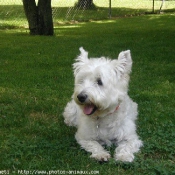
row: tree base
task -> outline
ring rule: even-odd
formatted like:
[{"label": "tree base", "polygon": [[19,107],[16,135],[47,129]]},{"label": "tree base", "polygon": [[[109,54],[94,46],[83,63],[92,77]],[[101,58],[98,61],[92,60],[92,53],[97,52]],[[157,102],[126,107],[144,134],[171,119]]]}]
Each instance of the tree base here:
[{"label": "tree base", "polygon": [[30,35],[52,35],[54,34],[53,23],[52,14],[51,1],[49,0],[38,0],[38,4],[37,6],[35,0],[23,0],[23,4],[25,13],[28,21],[30,33]]},{"label": "tree base", "polygon": [[79,0],[75,5],[76,8],[86,10],[92,9],[96,9],[96,7],[92,0]]}]

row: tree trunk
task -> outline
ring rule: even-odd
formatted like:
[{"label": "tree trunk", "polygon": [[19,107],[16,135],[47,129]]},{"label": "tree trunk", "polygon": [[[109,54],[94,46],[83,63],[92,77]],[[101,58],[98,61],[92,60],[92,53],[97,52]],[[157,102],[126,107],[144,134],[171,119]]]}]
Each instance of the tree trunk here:
[{"label": "tree trunk", "polygon": [[23,5],[25,13],[26,16],[28,21],[30,33],[32,35],[37,35],[38,33],[38,14],[37,16],[38,12],[37,7],[35,1],[36,0],[23,0]]},{"label": "tree trunk", "polygon": [[93,5],[93,0],[78,0],[78,2],[77,6],[80,8],[86,9],[90,9]]},{"label": "tree trunk", "polygon": [[52,13],[51,4],[51,0],[39,0],[38,3],[38,28],[40,35],[53,35],[53,26]]},{"label": "tree trunk", "polygon": [[51,4],[51,0],[39,0],[38,2],[38,6],[36,5],[35,0],[23,0],[23,4],[25,13],[28,21],[29,25],[30,34],[33,35],[52,35],[54,34],[53,27],[52,13]]}]

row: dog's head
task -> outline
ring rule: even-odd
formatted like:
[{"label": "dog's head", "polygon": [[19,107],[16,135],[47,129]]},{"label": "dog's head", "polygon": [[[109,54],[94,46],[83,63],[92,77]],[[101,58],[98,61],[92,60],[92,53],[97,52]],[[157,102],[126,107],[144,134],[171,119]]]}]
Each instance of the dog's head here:
[{"label": "dog's head", "polygon": [[75,80],[75,86],[74,93],[73,97],[76,103],[81,107],[84,114],[86,115],[103,117],[112,112],[118,107],[120,103],[126,94],[128,89],[129,75],[131,71],[132,63],[131,55],[129,50],[120,53],[117,59],[112,60],[104,57],[98,58],[88,58],[88,53],[81,46],[80,51],[80,55],[76,58],[76,62],[73,65]]}]

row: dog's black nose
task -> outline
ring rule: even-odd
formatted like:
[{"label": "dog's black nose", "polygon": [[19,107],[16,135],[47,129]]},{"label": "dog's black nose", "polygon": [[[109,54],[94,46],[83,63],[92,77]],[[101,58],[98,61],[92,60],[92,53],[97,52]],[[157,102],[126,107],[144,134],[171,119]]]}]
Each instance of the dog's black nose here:
[{"label": "dog's black nose", "polygon": [[82,103],[85,102],[86,98],[87,100],[87,95],[82,93],[78,94],[80,95],[77,95],[78,100]]}]

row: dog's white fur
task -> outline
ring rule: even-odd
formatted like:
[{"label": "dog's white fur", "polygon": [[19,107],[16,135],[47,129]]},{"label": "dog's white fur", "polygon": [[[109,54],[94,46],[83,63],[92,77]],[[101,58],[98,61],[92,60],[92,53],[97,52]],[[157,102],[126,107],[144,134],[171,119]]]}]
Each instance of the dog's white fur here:
[{"label": "dog's white fur", "polygon": [[[75,80],[75,87],[72,99],[67,105],[63,114],[65,122],[68,126],[74,126],[78,129],[75,137],[77,141],[86,151],[90,152],[92,157],[100,161],[107,161],[110,157],[110,153],[104,149],[102,145],[106,144],[107,145],[115,144],[117,145],[114,156],[115,160],[132,162],[134,158],[134,153],[138,152],[140,147],[142,146],[142,141],[138,139],[136,132],[135,120],[137,119],[137,104],[130,99],[128,92],[129,75],[131,71],[132,62],[130,50],[124,51],[119,54],[118,59],[112,60],[104,57],[98,58],[88,58],[88,53],[81,46],[80,50],[81,54],[76,59],[76,61],[73,65]],[[94,111],[91,111],[93,107]]]}]

